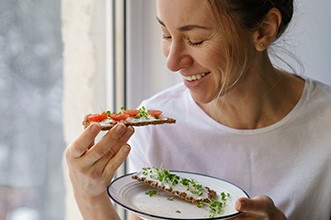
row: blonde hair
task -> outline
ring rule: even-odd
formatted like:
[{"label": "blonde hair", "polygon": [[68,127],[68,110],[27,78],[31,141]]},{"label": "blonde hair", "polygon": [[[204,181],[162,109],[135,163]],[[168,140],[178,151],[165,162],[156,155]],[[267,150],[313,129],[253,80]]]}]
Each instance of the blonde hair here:
[{"label": "blonde hair", "polygon": [[[206,0],[210,5],[213,15],[219,21],[219,30],[222,37],[221,42],[223,46],[222,53],[224,53],[225,61],[224,65],[220,71],[223,80],[219,89],[219,96],[224,94],[234,86],[248,68],[248,47],[247,43],[243,38],[246,31],[255,31],[263,21],[265,17],[272,8],[276,8],[282,13],[282,21],[275,39],[276,40],[284,33],[293,16],[293,0]],[[236,76],[237,78],[234,82],[230,82],[230,77]]]}]

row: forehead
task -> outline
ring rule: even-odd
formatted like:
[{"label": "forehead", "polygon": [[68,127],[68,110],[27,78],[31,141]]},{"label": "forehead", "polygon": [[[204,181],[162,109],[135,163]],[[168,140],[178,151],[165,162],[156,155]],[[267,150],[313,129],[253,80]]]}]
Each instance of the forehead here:
[{"label": "forehead", "polygon": [[211,8],[207,0],[156,0],[157,13],[157,17],[167,26],[173,26],[177,27],[186,24],[193,24],[197,23],[201,25],[206,25],[210,26],[215,21],[213,17]]}]

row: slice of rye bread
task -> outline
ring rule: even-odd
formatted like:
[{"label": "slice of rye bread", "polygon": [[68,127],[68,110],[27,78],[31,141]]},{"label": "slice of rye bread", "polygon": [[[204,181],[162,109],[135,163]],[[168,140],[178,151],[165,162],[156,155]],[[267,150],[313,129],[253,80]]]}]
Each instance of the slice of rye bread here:
[{"label": "slice of rye bread", "polygon": [[[153,120],[147,121],[149,120],[143,121],[139,121],[133,122],[135,121],[129,121],[123,120],[118,122],[116,121],[111,121],[109,120],[105,122],[105,121],[98,122],[101,128],[101,130],[109,130],[118,123],[122,123],[126,125],[127,126],[143,126],[152,125],[171,124],[176,123],[176,119],[165,117],[165,118]],[[83,126],[87,127],[87,126],[92,122],[87,120],[82,122]]]},{"label": "slice of rye bread", "polygon": [[211,200],[216,198],[217,194],[215,191],[206,186],[203,186],[204,188],[207,192],[207,197],[195,198],[191,194],[190,196],[187,190],[186,192],[177,190],[176,191],[175,187],[171,187],[161,183],[156,180],[149,179],[145,177],[139,177],[138,174],[132,176],[132,179],[134,179],[140,182],[157,189],[161,190],[179,198],[192,203],[195,204],[202,202],[209,203]]}]

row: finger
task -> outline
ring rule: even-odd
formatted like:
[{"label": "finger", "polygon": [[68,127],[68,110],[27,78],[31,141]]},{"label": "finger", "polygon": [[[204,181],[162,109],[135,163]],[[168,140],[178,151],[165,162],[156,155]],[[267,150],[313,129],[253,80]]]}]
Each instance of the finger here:
[{"label": "finger", "polygon": [[93,179],[98,181],[101,185],[108,186],[114,175],[114,174],[119,167],[124,161],[127,157],[131,148],[128,144],[124,144],[113,157],[110,158],[105,156],[103,157],[90,167],[86,170],[86,175],[90,177],[90,179]]},{"label": "finger", "polygon": [[109,184],[114,175],[116,171],[121,165],[125,160],[129,154],[131,148],[128,144],[124,144],[119,150],[117,154],[107,163],[107,165],[104,170],[104,174],[107,178],[107,184]]},{"label": "finger", "polygon": [[[107,143],[105,143],[109,145],[105,145],[106,147],[107,152],[103,154],[103,153],[102,152],[102,151],[99,152],[100,156],[102,154],[104,155],[101,156],[99,160],[96,161],[93,165],[93,169],[100,171],[98,172],[103,172],[105,168],[111,159],[116,155],[123,145],[124,144],[118,144],[113,147],[108,147],[111,146]],[[133,132],[134,132],[133,127],[128,127],[126,132],[128,133],[123,135],[120,139],[122,139],[121,143],[125,143],[126,145],[126,142]],[[100,146],[95,146],[95,148],[99,147]],[[91,161],[90,159],[89,164]],[[98,143],[99,144],[102,142]],[[98,156],[93,156],[96,157]]]},{"label": "finger", "polygon": [[88,117],[92,114],[88,114],[84,116],[84,120],[83,121],[84,129],[85,129],[89,126],[86,126],[86,124],[84,122],[87,122],[88,121]]},{"label": "finger", "polygon": [[101,130],[100,126],[96,123],[93,123],[87,127],[80,136],[80,137],[73,142],[67,149],[70,156],[74,158],[78,158],[82,156],[90,147],[93,143],[96,137],[99,133]]},{"label": "finger", "polygon": [[[88,114],[84,116],[83,125],[84,125],[84,129],[85,129],[89,126],[85,123],[84,122],[88,121],[88,117],[92,114]],[[89,149],[94,145],[94,141],[89,145],[88,149]]]},{"label": "finger", "polygon": [[269,197],[265,196],[258,196],[251,199],[247,198],[241,198],[236,201],[235,206],[236,209],[241,212],[257,215],[263,216],[267,216],[269,212],[271,212],[275,207],[273,202]]},{"label": "finger", "polygon": [[[106,150],[107,151],[104,155],[108,157],[108,158],[112,158],[116,153],[117,155],[118,150],[127,142],[134,132],[134,128],[131,126],[127,127],[125,126],[126,129],[122,135],[122,136],[119,137],[115,143],[114,141],[112,147],[106,147],[105,151]],[[105,136],[100,142],[100,144],[104,144],[106,146],[111,141],[113,141],[112,136]],[[115,130],[117,129],[116,127]]]},{"label": "finger", "polygon": [[92,114],[88,114],[84,116],[84,121],[87,121],[89,116]]},{"label": "finger", "polygon": [[134,133],[134,129],[131,127],[126,127],[123,123],[119,123],[116,125],[110,130],[107,133],[99,142],[100,143],[95,144],[86,155],[85,159],[85,163],[89,165],[90,166],[92,165],[104,157],[108,158],[108,159],[113,157],[118,151],[128,140],[132,135]]}]

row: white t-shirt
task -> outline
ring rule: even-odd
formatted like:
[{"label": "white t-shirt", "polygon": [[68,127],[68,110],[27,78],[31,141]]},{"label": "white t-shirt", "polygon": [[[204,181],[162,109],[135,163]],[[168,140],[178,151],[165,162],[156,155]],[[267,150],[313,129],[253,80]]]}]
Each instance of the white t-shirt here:
[{"label": "white t-shirt", "polygon": [[192,98],[182,83],[162,92],[141,103],[149,109],[161,109],[166,116],[176,118],[176,124],[157,126],[138,127],[130,142],[132,148],[129,158],[129,166],[130,172],[136,171],[143,167],[150,166],[162,166],[167,169],[195,172],[213,176],[229,181],[241,187],[252,197],[259,195],[265,195],[270,196],[278,207],[283,210],[290,220],[330,220],[331,214],[331,87],[310,79],[306,79],[303,95],[295,107],[285,118],[273,125],[263,128],[251,130],[234,129],[223,125],[215,121],[202,111]]}]

